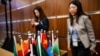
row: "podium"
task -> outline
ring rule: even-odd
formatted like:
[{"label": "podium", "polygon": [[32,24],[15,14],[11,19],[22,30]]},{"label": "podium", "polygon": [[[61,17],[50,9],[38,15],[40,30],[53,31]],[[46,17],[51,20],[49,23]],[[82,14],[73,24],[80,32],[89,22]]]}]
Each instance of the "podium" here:
[{"label": "podium", "polygon": [[13,53],[1,48],[0,49],[0,56],[14,56]]}]

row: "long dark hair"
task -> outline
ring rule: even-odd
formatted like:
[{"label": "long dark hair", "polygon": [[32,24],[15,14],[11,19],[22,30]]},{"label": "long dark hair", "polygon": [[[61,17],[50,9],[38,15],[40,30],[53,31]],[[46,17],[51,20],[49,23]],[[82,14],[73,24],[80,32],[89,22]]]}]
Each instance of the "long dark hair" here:
[{"label": "long dark hair", "polygon": [[[82,6],[80,2],[81,1],[75,0],[74,0],[70,2],[69,5],[72,4],[76,5],[77,7],[77,14],[76,12],[77,17],[76,21],[78,24],[79,17],[82,15],[86,15],[83,11]],[[73,21],[74,19],[72,15],[70,14],[69,13],[70,21],[71,26],[73,26]]]},{"label": "long dark hair", "polygon": [[[40,6],[36,6],[33,10],[34,16],[35,16],[35,20],[38,21],[39,18],[41,20],[47,18],[45,15],[43,10]],[[37,17],[34,11],[34,10],[38,10],[40,15],[41,16]]]}]

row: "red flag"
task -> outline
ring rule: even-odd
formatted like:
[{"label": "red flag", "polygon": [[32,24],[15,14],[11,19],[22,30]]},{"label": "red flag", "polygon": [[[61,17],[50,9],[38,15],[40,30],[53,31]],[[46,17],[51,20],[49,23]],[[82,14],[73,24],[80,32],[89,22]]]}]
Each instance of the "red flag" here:
[{"label": "red flag", "polygon": [[25,41],[21,41],[21,43],[23,55],[24,56],[28,53],[29,48],[29,44],[28,40],[23,40]]},{"label": "red flag", "polygon": [[46,32],[42,33],[42,45],[45,50],[48,48],[48,42],[46,33],[44,33]]},{"label": "red flag", "polygon": [[36,40],[32,38],[32,45],[33,43],[36,47]]},{"label": "red flag", "polygon": [[22,51],[21,45],[18,43],[16,45],[17,54],[19,54],[16,56],[23,56]]}]

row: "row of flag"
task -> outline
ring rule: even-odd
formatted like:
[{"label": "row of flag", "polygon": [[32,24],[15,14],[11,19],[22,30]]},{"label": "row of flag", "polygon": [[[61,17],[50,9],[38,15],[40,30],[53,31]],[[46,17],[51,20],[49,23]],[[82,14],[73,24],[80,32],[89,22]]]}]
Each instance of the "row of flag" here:
[{"label": "row of flag", "polygon": [[58,35],[57,37],[58,31],[55,33],[57,33],[56,36],[56,38],[54,32],[53,31],[49,31],[49,34],[46,33],[46,31],[41,30],[43,31],[38,31],[38,32],[37,36],[36,34],[31,34],[31,32],[28,32],[28,37],[25,41],[20,34],[19,36],[18,36],[20,40],[20,43],[17,42],[16,37],[15,35],[13,38],[14,42],[14,46],[13,50],[14,56],[55,56],[55,54],[58,56],[60,56],[59,42]]}]

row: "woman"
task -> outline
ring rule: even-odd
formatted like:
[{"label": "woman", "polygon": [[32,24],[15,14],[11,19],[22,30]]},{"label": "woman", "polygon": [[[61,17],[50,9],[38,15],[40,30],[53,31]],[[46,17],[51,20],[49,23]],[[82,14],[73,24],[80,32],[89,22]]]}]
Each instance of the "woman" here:
[{"label": "woman", "polygon": [[48,31],[49,27],[49,22],[43,11],[43,10],[40,6],[36,6],[33,11],[35,17],[34,21],[33,19],[31,23],[34,28],[35,26],[36,32],[36,34],[38,30],[39,31],[42,29]]},{"label": "woman", "polygon": [[95,51],[95,47],[96,45],[94,33],[91,22],[90,17],[84,13],[80,2],[78,1],[73,0],[73,1],[69,3],[69,19],[67,20],[68,30],[67,39],[68,37],[67,41],[68,39],[68,50],[72,50],[72,56],[89,56],[90,54],[90,50],[94,52]]},{"label": "woman", "polygon": [[[38,31],[41,31],[41,29],[47,31],[48,31],[49,27],[49,22],[43,11],[43,10],[40,6],[36,6],[33,11],[34,15],[35,18],[33,19],[31,23],[33,28],[34,26],[36,30],[36,37],[37,37],[38,33]],[[33,51],[36,56],[38,56],[38,54],[36,48],[37,47],[32,48],[35,50]],[[34,38],[36,39],[38,38],[36,38]]]}]

